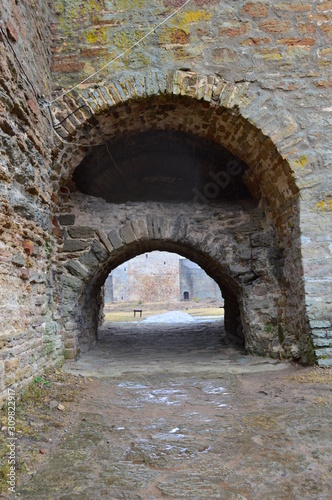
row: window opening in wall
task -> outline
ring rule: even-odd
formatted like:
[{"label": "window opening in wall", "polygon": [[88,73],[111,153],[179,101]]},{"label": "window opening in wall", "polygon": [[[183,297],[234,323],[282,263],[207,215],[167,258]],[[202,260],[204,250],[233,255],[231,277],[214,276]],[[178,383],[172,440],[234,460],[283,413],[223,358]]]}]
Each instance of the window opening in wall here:
[{"label": "window opening in wall", "polygon": [[187,291],[186,290],[183,294],[183,299],[185,300],[189,300],[190,296],[189,292]]}]

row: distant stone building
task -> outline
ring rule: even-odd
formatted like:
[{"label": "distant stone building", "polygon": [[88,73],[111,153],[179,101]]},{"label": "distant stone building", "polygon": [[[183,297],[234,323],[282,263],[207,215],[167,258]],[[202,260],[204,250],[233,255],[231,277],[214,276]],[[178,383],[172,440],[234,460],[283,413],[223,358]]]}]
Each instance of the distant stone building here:
[{"label": "distant stone building", "polygon": [[145,302],[172,301],[196,299],[210,299],[221,300],[222,296],[218,285],[199,266],[188,259],[185,259],[174,253],[154,251],[140,255],[117,267],[109,276],[106,281],[105,294],[105,303],[122,301],[135,302]]},{"label": "distant stone building", "polygon": [[196,264],[188,259],[180,259],[179,262],[180,288],[180,298],[183,300],[192,300],[197,299],[202,300],[207,299],[222,300],[222,297],[220,289],[215,281],[207,275],[207,273]]}]

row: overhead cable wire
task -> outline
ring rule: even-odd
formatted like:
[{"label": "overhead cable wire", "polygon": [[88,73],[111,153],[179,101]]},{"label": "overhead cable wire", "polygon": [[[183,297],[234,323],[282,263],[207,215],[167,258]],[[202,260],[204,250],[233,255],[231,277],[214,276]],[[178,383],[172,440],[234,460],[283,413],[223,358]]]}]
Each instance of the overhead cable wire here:
[{"label": "overhead cable wire", "polygon": [[[148,31],[149,32],[124,51],[107,63],[101,68],[83,80],[49,102],[41,98],[40,98],[25,71],[7,35],[1,26],[0,27],[1,32],[9,45],[20,68],[27,82],[31,88],[41,108],[49,108],[52,129],[59,140],[64,144],[81,146],[82,147],[89,147],[105,145],[107,152],[116,168],[122,176],[123,174],[121,170],[116,163],[109,149],[107,142],[100,129],[98,123],[96,127],[100,136],[103,141],[103,144],[85,144],[67,141],[58,133],[56,129],[81,108],[85,106],[89,109],[92,118],[95,119],[94,115],[91,109],[87,104],[79,107],[67,116],[59,123],[55,124],[51,110],[51,105],[64,97],[74,90],[88,81],[93,77],[130,52],[134,48],[139,45],[159,28],[165,24],[182,10],[192,0],[187,0],[182,5],[169,15],[165,19]],[[41,110],[43,116],[47,118],[42,111]]]},{"label": "overhead cable wire", "polygon": [[[54,124],[53,116],[50,107],[49,110],[52,124],[52,128],[54,132],[57,137],[63,144],[70,145],[76,145],[82,147],[88,147],[105,146],[108,154],[111,160],[115,167],[122,176],[124,175],[122,171],[115,161],[113,156],[109,148],[107,141],[102,132],[100,128],[100,124],[95,117],[91,108],[88,104],[84,103],[76,109],[60,122],[56,124]],[[74,142],[70,142],[65,140],[57,131],[66,119],[73,115],[78,111],[83,108],[87,108],[91,116],[92,122],[94,122],[95,127],[103,142],[98,144],[85,144]]]}]

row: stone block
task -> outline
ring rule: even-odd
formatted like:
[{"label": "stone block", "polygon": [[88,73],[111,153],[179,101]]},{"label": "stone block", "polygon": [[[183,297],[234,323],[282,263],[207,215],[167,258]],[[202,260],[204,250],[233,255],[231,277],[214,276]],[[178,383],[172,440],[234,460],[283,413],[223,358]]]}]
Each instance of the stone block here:
[{"label": "stone block", "polygon": [[95,240],[92,244],[91,249],[94,254],[98,260],[99,262],[103,262],[108,258],[109,254],[109,253],[106,249],[99,241]]},{"label": "stone block", "polygon": [[73,294],[80,290],[82,284],[81,280],[73,276],[68,275],[64,274],[62,278],[62,286],[66,289],[67,289],[71,290]]},{"label": "stone block", "polygon": [[273,244],[274,240],[273,236],[269,234],[260,233],[256,233],[252,235],[251,235],[250,239],[252,248],[253,247],[269,247]]},{"label": "stone block", "polygon": [[88,272],[78,261],[74,260],[70,260],[64,265],[73,276],[81,278],[85,278],[88,276]]},{"label": "stone block", "polygon": [[153,229],[154,238],[156,239],[160,239],[161,235],[160,220],[161,219],[157,217],[153,217],[152,221]]},{"label": "stone block", "polygon": [[90,270],[92,270],[96,269],[99,265],[98,259],[96,258],[92,252],[88,252],[90,253],[86,253],[80,256],[79,260],[83,265],[84,266]]},{"label": "stone block", "polygon": [[71,240],[67,239],[69,240],[65,240],[63,247],[63,252],[69,253],[70,252],[77,252],[85,250],[89,245],[90,243],[86,241],[78,240]]},{"label": "stone block", "polygon": [[132,225],[133,230],[137,239],[139,240],[143,238],[144,239],[148,237],[148,232],[147,228],[146,223],[143,219],[140,219],[136,221],[132,221],[131,225]]},{"label": "stone block", "polygon": [[95,236],[95,231],[93,228],[84,226],[72,226],[67,229],[67,231],[69,236],[74,239],[93,239]]},{"label": "stone block", "polygon": [[316,329],[326,328],[330,328],[331,326],[331,322],[328,320],[311,320],[310,323],[311,328]]},{"label": "stone block", "polygon": [[268,14],[268,5],[265,3],[257,1],[253,2],[247,2],[243,7],[240,12],[249,16],[253,18],[259,18],[266,17]]},{"label": "stone block", "polygon": [[30,277],[30,273],[28,269],[26,268],[22,268],[20,272],[20,278],[24,280],[28,280]]},{"label": "stone block", "polygon": [[17,42],[19,37],[17,29],[17,23],[14,24],[10,19],[7,24],[7,34],[10,39],[14,42]]},{"label": "stone block", "polygon": [[135,241],[136,241],[136,239],[132,226],[129,224],[128,224],[120,229],[120,236],[125,243],[131,243]]},{"label": "stone block", "polygon": [[113,252],[114,248],[108,238],[105,232],[101,230],[97,229],[97,234],[101,242],[105,247],[108,251],[109,253]]},{"label": "stone block", "polygon": [[75,359],[76,353],[76,352],[75,348],[65,348],[63,353],[64,355],[64,359],[66,360],[70,360]]},{"label": "stone block", "polygon": [[275,33],[279,34],[280,33],[289,32],[291,27],[291,23],[288,21],[283,21],[273,18],[265,20],[259,23],[259,28],[265,32],[270,33]]},{"label": "stone block", "polygon": [[318,358],[317,362],[319,367],[324,368],[332,368],[332,356],[331,358],[327,358],[321,359],[323,358]]},{"label": "stone block", "polygon": [[76,340],[74,339],[67,339],[64,341],[64,345],[65,349],[74,349],[76,345]]},{"label": "stone block", "polygon": [[34,250],[34,243],[32,241],[28,240],[24,240],[22,244],[24,251],[27,255],[32,255],[32,254]]},{"label": "stone block", "polygon": [[75,215],[73,214],[62,214],[57,216],[60,225],[65,226],[70,226],[75,224]]},{"label": "stone block", "polygon": [[20,363],[18,358],[12,358],[5,360],[4,365],[5,367],[5,371],[8,372],[12,371],[17,369]]},{"label": "stone block", "polygon": [[12,256],[11,261],[14,265],[15,265],[19,267],[24,267],[25,265],[25,257],[23,254],[19,253],[16,253]]},{"label": "stone block", "polygon": [[114,248],[115,249],[119,248],[123,246],[123,242],[118,233],[116,233],[118,232],[114,230],[107,234],[109,240]]},{"label": "stone block", "polygon": [[46,283],[46,276],[41,273],[35,272],[31,272],[30,277],[30,283],[35,284]]},{"label": "stone block", "polygon": [[332,342],[332,331],[328,331],[324,329],[324,330],[317,329],[313,329],[312,332],[313,337],[322,338],[326,338],[330,332],[331,339]]},{"label": "stone block", "polygon": [[324,359],[331,358],[331,362],[332,360],[332,348],[325,348],[325,347],[316,350],[316,354],[318,358],[322,358]]},{"label": "stone block", "polygon": [[147,220],[147,224],[148,236],[153,239],[154,237],[153,219],[154,218],[150,215],[147,215],[146,220]]},{"label": "stone block", "polygon": [[313,338],[313,343],[315,347],[332,347],[332,339],[330,338]]}]

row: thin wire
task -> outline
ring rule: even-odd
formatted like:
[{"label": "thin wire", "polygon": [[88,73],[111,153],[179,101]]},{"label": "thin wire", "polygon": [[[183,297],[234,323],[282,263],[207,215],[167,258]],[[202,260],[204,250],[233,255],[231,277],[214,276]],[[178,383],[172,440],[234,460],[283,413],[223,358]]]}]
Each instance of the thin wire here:
[{"label": "thin wire", "polygon": [[58,132],[52,126],[53,131],[57,137],[63,144],[70,145],[75,145],[83,147],[88,147],[101,146],[105,146],[105,143],[95,144],[84,144],[73,142],[68,141],[62,138]]},{"label": "thin wire", "polygon": [[[87,104],[83,104],[69,115],[63,120],[56,125],[54,124],[53,117],[50,107],[49,111],[51,118],[51,127],[55,134],[62,143],[68,145],[74,145],[82,147],[88,147],[105,146],[108,154],[113,164],[120,174],[120,175],[124,176],[122,171],[116,162],[110,150],[105,137],[100,129],[100,126],[93,113],[91,108]],[[73,115],[74,113],[83,108],[83,107],[87,107],[90,112],[92,118],[95,122],[95,127],[103,142],[99,144],[85,144],[74,142],[70,142],[62,138],[60,134],[55,130],[60,127],[60,126],[68,117]]]},{"label": "thin wire", "polygon": [[44,105],[50,107],[54,103],[62,98],[71,92],[78,87],[86,82],[93,77],[98,74],[113,63],[121,58],[129,52],[147,38],[159,28],[166,23],[173,17],[183,9],[191,0],[187,0],[185,3],[168,16],[161,22],[153,28],[145,35],[139,40],[133,44],[127,49],[116,57],[107,63],[101,68],[62,94]]}]

